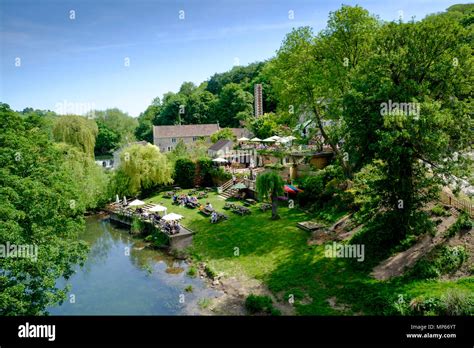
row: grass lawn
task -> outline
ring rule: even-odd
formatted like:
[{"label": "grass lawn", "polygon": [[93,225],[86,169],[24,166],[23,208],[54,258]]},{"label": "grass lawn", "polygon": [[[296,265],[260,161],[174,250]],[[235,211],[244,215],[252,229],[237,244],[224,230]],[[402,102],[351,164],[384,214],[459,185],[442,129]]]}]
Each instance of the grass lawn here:
[{"label": "grass lawn", "polygon": [[[283,206],[279,208],[280,220],[270,221],[271,211],[261,212],[256,206],[251,207],[252,215],[242,216],[223,210],[225,201],[213,193],[200,202],[209,202],[219,211],[228,215],[229,219],[212,225],[209,219],[194,209],[172,205],[172,200],[163,198],[161,193],[144,201],[162,204],[168,207],[168,212],[174,212],[184,216],[182,224],[196,232],[190,254],[197,260],[206,261],[214,271],[228,275],[243,274],[261,280],[272,290],[279,300],[286,301],[291,293],[295,297],[297,313],[304,315],[379,314],[385,314],[400,293],[409,296],[435,296],[452,287],[460,288],[470,291],[474,291],[474,276],[457,282],[419,281],[405,283],[400,279],[385,282],[374,280],[366,272],[355,270],[347,259],[333,259],[324,257],[324,246],[307,246],[309,233],[296,227],[297,222],[308,220],[312,217],[297,208],[291,209]],[[327,300],[335,296],[337,304],[345,304],[351,306],[343,312],[333,309]]]}]

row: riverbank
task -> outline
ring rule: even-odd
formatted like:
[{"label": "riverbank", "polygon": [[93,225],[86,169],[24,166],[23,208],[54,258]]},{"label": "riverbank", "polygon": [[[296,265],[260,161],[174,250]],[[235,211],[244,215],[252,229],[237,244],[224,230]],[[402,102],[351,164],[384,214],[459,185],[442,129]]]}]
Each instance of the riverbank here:
[{"label": "riverbank", "polygon": [[[234,313],[239,314],[244,313],[242,307],[247,295],[251,293],[270,294],[277,306],[283,306],[282,313],[305,315],[383,315],[396,313],[394,307],[400,293],[407,297],[437,297],[441,293],[453,289],[472,292],[474,277],[469,277],[453,281],[396,279],[389,281],[379,281],[371,277],[369,271],[354,268],[352,260],[326,257],[324,245],[312,245],[308,243],[310,232],[299,229],[296,223],[314,218],[308,213],[295,208],[291,209],[283,206],[279,208],[280,220],[272,221],[269,212],[263,212],[256,206],[251,206],[251,215],[241,216],[224,210],[225,201],[212,192],[203,202],[210,202],[215,209],[228,215],[228,220],[213,224],[204,216],[194,209],[172,205],[170,200],[165,198],[159,193],[144,201],[165,205],[169,212],[174,212],[185,216],[181,223],[195,231],[193,244],[188,250],[189,258],[194,265],[204,264],[219,277],[214,287],[224,292],[224,297],[218,300],[214,300],[207,306],[210,314]],[[289,306],[292,311],[286,311],[285,306]]]}]

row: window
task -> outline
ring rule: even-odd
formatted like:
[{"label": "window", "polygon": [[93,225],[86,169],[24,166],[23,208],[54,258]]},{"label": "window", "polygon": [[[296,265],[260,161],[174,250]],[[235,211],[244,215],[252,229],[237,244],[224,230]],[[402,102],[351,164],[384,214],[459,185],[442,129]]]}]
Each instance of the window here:
[{"label": "window", "polygon": [[198,139],[197,135],[196,137],[195,135],[192,139],[193,141],[197,141]]},{"label": "window", "polygon": [[168,147],[168,151],[171,151],[171,147],[169,145]]},{"label": "window", "polygon": [[172,143],[176,143],[176,138],[173,138],[171,139]]}]

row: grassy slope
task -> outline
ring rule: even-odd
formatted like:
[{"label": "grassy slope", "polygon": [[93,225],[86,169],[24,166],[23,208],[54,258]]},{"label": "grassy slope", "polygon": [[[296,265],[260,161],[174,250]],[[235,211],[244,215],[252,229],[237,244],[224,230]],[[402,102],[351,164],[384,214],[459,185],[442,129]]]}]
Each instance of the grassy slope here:
[{"label": "grassy slope", "polygon": [[[354,270],[346,259],[329,259],[324,257],[324,246],[308,246],[306,242],[310,234],[296,227],[297,222],[308,220],[308,215],[300,210],[281,207],[279,211],[282,219],[275,221],[270,221],[270,211],[264,213],[252,206],[252,215],[243,217],[222,209],[225,202],[213,192],[206,201],[211,202],[214,207],[228,215],[230,219],[216,224],[211,224],[208,217],[204,217],[198,211],[172,205],[170,199],[162,198],[161,193],[145,201],[159,203],[168,207],[170,212],[178,213],[184,216],[182,224],[197,232],[194,238],[192,253],[196,259],[206,261],[216,272],[228,275],[244,274],[264,281],[273,292],[282,300],[288,299],[288,294],[294,294],[296,299],[310,296],[314,301],[306,301],[302,304],[296,301],[298,314],[319,315],[342,314],[330,307],[326,299],[335,296],[338,303],[350,304],[351,309],[344,314],[362,313],[367,314],[383,314],[400,293],[410,296],[432,296],[439,295],[448,288],[453,287],[474,291],[474,277],[455,282],[420,281],[403,284],[401,280],[386,282],[376,281],[363,272]],[[239,256],[234,256],[235,248],[239,248]]]}]

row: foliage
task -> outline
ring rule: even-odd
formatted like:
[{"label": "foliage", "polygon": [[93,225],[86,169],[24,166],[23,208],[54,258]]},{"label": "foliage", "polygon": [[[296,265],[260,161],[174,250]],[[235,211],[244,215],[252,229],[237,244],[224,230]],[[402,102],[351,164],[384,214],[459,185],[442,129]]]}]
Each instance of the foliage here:
[{"label": "foliage", "polygon": [[236,137],[230,128],[223,128],[211,135],[210,140],[211,138],[212,143],[216,143],[217,141],[221,139],[225,139],[235,141],[236,139]]},{"label": "foliage", "polygon": [[283,195],[283,189],[284,183],[282,179],[278,173],[274,171],[270,171],[258,175],[256,181],[256,188],[258,196],[261,200],[270,199],[272,204],[272,219],[275,220],[279,218],[277,211],[277,197]]},{"label": "foliage", "polygon": [[120,156],[120,164],[118,169],[116,170],[112,186],[116,193],[120,195],[130,195],[134,196],[138,194],[143,190],[150,189],[159,185],[172,183],[172,171],[171,166],[166,156],[160,152],[156,146],[150,144],[144,145],[135,144],[123,149]]},{"label": "foliage", "polygon": [[258,138],[263,139],[282,133],[282,130],[280,126],[280,119],[273,113],[265,113],[265,114],[257,118],[252,119],[250,123],[250,128],[253,134]]},{"label": "foliage", "polygon": [[188,269],[187,274],[188,276],[192,277],[196,277],[197,275],[197,271],[195,267],[192,266]]},{"label": "foliage", "polygon": [[457,233],[461,231],[465,231],[469,230],[473,227],[473,223],[472,220],[469,215],[465,212],[461,212],[457,220],[446,232],[447,237],[452,237]]},{"label": "foliage", "polygon": [[254,314],[261,313],[265,313],[273,315],[281,315],[280,311],[274,308],[272,299],[268,296],[264,296],[260,295],[250,294],[246,299],[245,306],[249,313]]},{"label": "foliage", "polygon": [[105,173],[103,168],[95,163],[94,159],[90,157],[73,146],[62,143],[56,145],[64,159],[62,166],[71,173],[71,177],[80,187],[80,191],[78,194],[77,200],[83,203],[86,210],[95,209],[101,207],[108,202],[111,196],[108,191],[108,186],[109,178]]},{"label": "foliage", "polygon": [[95,110],[90,112],[90,115],[95,118],[98,124],[101,123],[114,133],[119,136],[117,147],[122,146],[131,142],[135,141],[135,130],[138,124],[137,119],[132,117],[127,114],[116,108],[108,109],[103,111]]},{"label": "foliage", "polygon": [[442,204],[437,204],[431,209],[431,213],[436,216],[443,216],[445,217],[450,215],[450,212],[445,209]]},{"label": "foliage", "polygon": [[217,275],[217,274],[210,266],[206,264],[204,268],[204,271],[207,276],[211,279],[215,279]]},{"label": "foliage", "polygon": [[437,278],[444,274],[453,273],[466,261],[468,256],[466,250],[461,246],[452,247],[444,246],[435,249],[422,259],[416,262],[414,266],[410,270],[406,272],[405,277],[412,279],[430,279]]},{"label": "foliage", "polygon": [[314,210],[319,210],[325,207],[335,207],[336,209],[347,210],[349,203],[349,195],[345,193],[346,186],[347,186],[342,168],[336,165],[330,165],[322,169],[317,171],[316,175],[307,177],[302,180],[300,187],[303,191],[298,194],[298,200],[300,205],[307,206]]},{"label": "foliage", "polygon": [[111,154],[112,151],[116,149],[119,145],[120,135],[115,132],[111,129],[103,122],[98,120],[97,122],[98,128],[98,134],[96,139],[95,148],[94,152],[96,156],[105,155]]},{"label": "foliage", "polygon": [[82,217],[86,204],[80,200],[81,185],[75,181],[69,170],[63,166],[63,156],[50,140],[47,130],[43,128],[44,120],[35,115],[21,117],[12,111],[7,104],[0,104],[0,117],[2,128],[0,135],[0,229],[0,245],[28,245],[32,248],[37,247],[37,253],[32,252],[31,257],[16,258],[12,257],[0,257],[0,315],[41,315],[46,313],[46,308],[65,300],[67,289],[58,287],[56,280],[62,277],[67,279],[73,274],[75,265],[84,261],[87,253],[87,246],[78,240],[78,233],[84,226]]},{"label": "foliage", "polygon": [[81,116],[61,116],[54,120],[53,135],[55,141],[69,144],[76,147],[83,152],[92,157],[93,157],[95,144],[98,131],[97,125],[94,121]]},{"label": "foliage", "polygon": [[213,168],[214,168],[212,160],[209,158],[199,158],[196,162],[195,180],[194,184],[202,187],[208,187],[213,186],[213,180],[212,176],[213,172]]},{"label": "foliage", "polygon": [[190,159],[186,158],[178,158],[175,164],[173,179],[175,184],[183,188],[189,188],[194,187],[195,177],[196,166],[194,162]]}]

